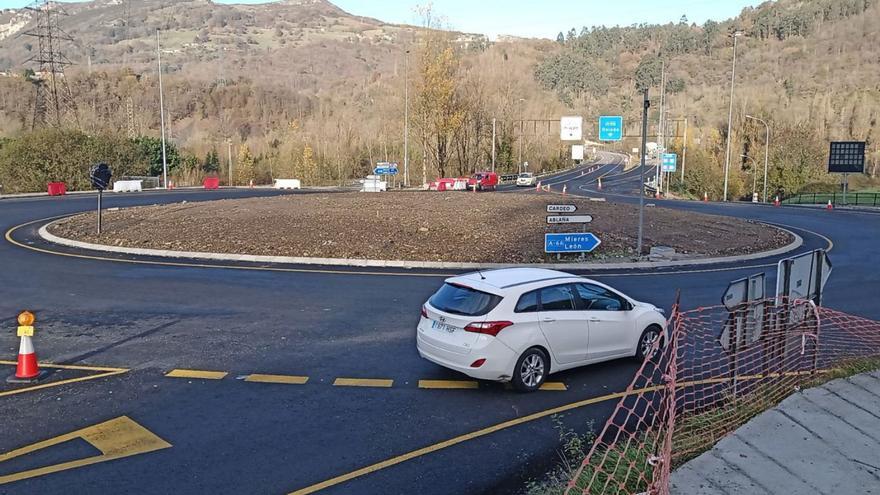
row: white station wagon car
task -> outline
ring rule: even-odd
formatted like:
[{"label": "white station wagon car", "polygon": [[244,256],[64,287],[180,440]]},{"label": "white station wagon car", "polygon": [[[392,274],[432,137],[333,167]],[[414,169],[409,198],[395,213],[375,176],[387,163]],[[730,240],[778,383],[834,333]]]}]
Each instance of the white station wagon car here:
[{"label": "white station wagon car", "polygon": [[477,272],[451,278],[423,305],[417,329],[417,349],[423,358],[478,379],[511,382],[519,391],[535,391],[542,385],[549,374],[580,366],[625,357],[644,358],[656,350],[655,344],[660,338],[660,345],[668,341],[665,318],[661,310],[653,305],[637,301],[599,282],[558,271],[533,268],[512,268]]}]

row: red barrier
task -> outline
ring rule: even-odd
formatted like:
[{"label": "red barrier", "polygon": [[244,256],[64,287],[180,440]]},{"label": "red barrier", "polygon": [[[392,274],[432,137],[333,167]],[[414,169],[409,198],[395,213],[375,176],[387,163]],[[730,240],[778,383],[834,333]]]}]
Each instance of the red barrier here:
[{"label": "red barrier", "polygon": [[48,195],[53,196],[62,196],[66,194],[66,184],[63,182],[51,182],[47,184]]},{"label": "red barrier", "polygon": [[204,188],[210,190],[214,190],[219,189],[219,177],[206,177],[203,181]]}]

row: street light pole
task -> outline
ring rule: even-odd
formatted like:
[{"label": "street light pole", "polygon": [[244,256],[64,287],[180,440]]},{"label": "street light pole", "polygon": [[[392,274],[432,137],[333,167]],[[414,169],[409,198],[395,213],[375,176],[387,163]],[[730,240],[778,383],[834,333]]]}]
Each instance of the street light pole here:
[{"label": "street light pole", "polygon": [[724,173],[723,201],[728,202],[729,177],[731,145],[732,118],[734,95],[734,88],[736,65],[737,39],[743,34],[737,30],[733,35],[734,39],[732,72],[731,77],[729,110],[727,135],[726,154]]},{"label": "street light pole", "polygon": [[637,256],[641,259],[643,248],[644,207],[646,155],[647,125],[648,111],[650,107],[649,92],[648,88],[644,88],[642,134],[640,160],[640,172],[639,203],[639,220],[638,229]]},{"label": "street light pole", "polygon": [[407,49],[405,52],[405,119],[404,142],[404,184],[407,188],[409,184],[408,166],[409,162],[408,145],[408,133],[409,127],[408,123],[409,111],[409,105],[408,90],[409,86],[408,81],[408,55],[411,51]]},{"label": "street light pole", "polygon": [[[518,172],[522,174],[523,157],[522,159],[523,151],[524,129],[524,122],[523,118],[522,105],[520,105],[520,130],[519,157]],[[520,97],[519,102],[520,104],[524,103],[525,99]]]},{"label": "street light pole", "polygon": [[684,121],[685,124],[682,151],[682,158],[681,179],[681,183],[682,189],[684,189],[685,179],[686,154],[688,143],[688,118],[685,116]]},{"label": "street light pole", "polygon": [[765,153],[764,170],[763,193],[763,202],[766,203],[768,198],[768,169],[769,153],[770,131],[770,127],[767,122],[761,119],[747,114],[746,118],[758,121],[764,125],[766,130],[765,141]]},{"label": "street light pole", "polygon": [[496,162],[496,118],[492,118],[492,152],[491,154],[492,158],[492,172],[495,172]]},{"label": "street light pole", "polygon": [[158,76],[160,101],[160,114],[161,136],[162,151],[163,179],[164,189],[168,190],[168,182],[167,175],[168,171],[166,155],[165,125],[164,110],[164,103],[161,58],[160,31],[156,30],[157,46]]}]

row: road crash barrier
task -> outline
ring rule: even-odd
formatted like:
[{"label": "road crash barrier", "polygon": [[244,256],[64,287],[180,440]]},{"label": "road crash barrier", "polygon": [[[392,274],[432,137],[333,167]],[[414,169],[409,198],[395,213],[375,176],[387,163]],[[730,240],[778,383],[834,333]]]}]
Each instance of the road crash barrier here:
[{"label": "road crash barrier", "polygon": [[47,191],[49,196],[62,196],[66,194],[66,184],[63,182],[49,182],[47,185]]},{"label": "road crash barrier", "polygon": [[681,312],[674,308],[669,322],[670,334],[669,342],[643,363],[581,465],[573,475],[564,494],[668,494],[671,471],[698,455],[763,411],[771,408],[796,391],[819,382],[824,374],[840,368],[862,369],[880,357],[880,323],[815,305],[810,301],[766,299],[743,304],[730,310],[723,306]]},{"label": "road crash barrier", "polygon": [[275,179],[274,184],[274,189],[301,189],[301,181],[298,179]]},{"label": "road crash barrier", "polygon": [[205,177],[203,180],[203,185],[204,189],[209,190],[215,190],[219,189],[219,184],[220,182],[218,177]]},{"label": "road crash barrier", "polygon": [[118,180],[113,185],[113,191],[118,193],[119,192],[142,192],[142,180]]}]

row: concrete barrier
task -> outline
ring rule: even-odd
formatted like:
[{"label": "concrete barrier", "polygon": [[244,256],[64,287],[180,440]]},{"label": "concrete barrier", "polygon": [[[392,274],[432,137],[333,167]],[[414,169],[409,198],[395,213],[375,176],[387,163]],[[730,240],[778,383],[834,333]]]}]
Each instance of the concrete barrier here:
[{"label": "concrete barrier", "polygon": [[121,180],[115,182],[113,188],[113,192],[142,192],[142,180]]}]

